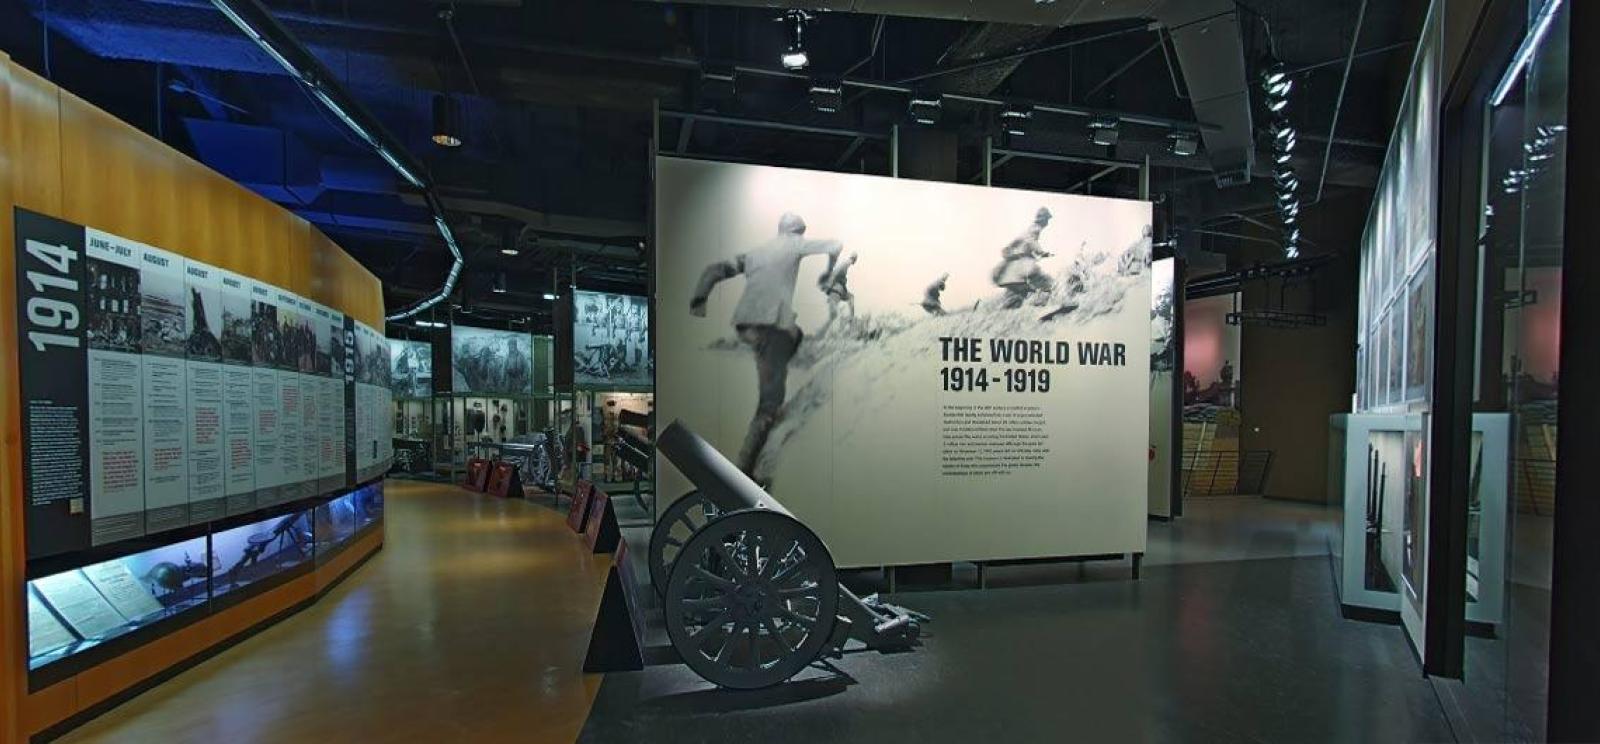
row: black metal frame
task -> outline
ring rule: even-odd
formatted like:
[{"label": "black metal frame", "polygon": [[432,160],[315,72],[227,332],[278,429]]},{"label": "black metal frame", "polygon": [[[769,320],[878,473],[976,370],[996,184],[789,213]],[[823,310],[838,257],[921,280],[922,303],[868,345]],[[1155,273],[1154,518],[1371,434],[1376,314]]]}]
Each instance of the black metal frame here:
[{"label": "black metal frame", "polygon": [[1187,262],[1182,255],[1176,255],[1174,261],[1173,318],[1174,373],[1172,382],[1171,423],[1170,492],[1170,517],[1175,518],[1183,516],[1182,458],[1183,440],[1183,371],[1185,367],[1184,348],[1187,290]]},{"label": "black metal frame", "polygon": [[1568,9],[1570,28],[1568,98],[1568,128],[1577,135],[1568,138],[1565,227],[1566,245],[1563,258],[1561,324],[1566,331],[1560,340],[1560,379],[1568,382],[1561,391],[1558,408],[1558,444],[1547,719],[1547,737],[1552,741],[1600,741],[1600,709],[1593,704],[1593,691],[1600,686],[1600,644],[1594,629],[1600,626],[1600,593],[1595,592],[1594,577],[1600,574],[1600,553],[1594,549],[1593,535],[1600,526],[1600,479],[1590,459],[1600,447],[1600,386],[1600,348],[1587,331],[1600,312],[1600,296],[1593,291],[1600,278],[1600,256],[1583,238],[1592,228],[1586,206],[1600,202],[1600,184],[1596,178],[1600,146],[1595,134],[1600,117],[1600,51],[1591,41],[1600,27],[1600,5],[1570,0]]},{"label": "black metal frame", "polygon": [[1438,185],[1439,204],[1434,297],[1434,333],[1428,477],[1428,514],[1423,648],[1417,648],[1425,675],[1461,679],[1464,671],[1468,511],[1476,336],[1478,226],[1483,165],[1479,157],[1483,144],[1485,102],[1521,37],[1515,5],[1525,9],[1525,0],[1491,0],[1480,15],[1465,56],[1452,77],[1442,81]]}]

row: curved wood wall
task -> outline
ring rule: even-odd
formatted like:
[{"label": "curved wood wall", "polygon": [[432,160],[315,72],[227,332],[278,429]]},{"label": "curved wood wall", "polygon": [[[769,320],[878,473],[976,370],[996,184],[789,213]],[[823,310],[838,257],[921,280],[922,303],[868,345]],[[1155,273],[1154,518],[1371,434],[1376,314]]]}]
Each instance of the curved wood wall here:
[{"label": "curved wood wall", "polygon": [[[384,328],[381,283],[309,223],[21,67],[0,52],[0,357],[0,495],[0,701],[0,744],[14,743],[95,705],[310,598],[341,573],[334,564],[142,648],[32,694],[28,692],[24,595],[25,573],[21,493],[20,409],[15,395],[18,370],[13,209],[18,206],[137,240],[271,283],[342,312],[374,328]],[[347,550],[350,564],[380,546],[381,534]]]}]

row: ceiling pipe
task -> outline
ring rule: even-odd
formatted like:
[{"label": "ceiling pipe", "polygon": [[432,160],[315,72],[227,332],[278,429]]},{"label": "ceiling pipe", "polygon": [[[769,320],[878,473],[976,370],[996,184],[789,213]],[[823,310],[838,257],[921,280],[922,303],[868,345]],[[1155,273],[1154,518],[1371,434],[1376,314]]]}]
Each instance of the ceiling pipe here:
[{"label": "ceiling pipe", "polygon": [[352,95],[339,83],[334,75],[257,0],[211,0],[212,4],[232,23],[311,94],[314,99],[394,169],[403,179],[422,192],[434,217],[436,227],[454,260],[439,292],[386,317],[391,322],[411,317],[443,301],[454,289],[464,264],[464,260],[426,170],[382,124]]},{"label": "ceiling pipe", "polygon": [[1318,203],[1322,200],[1328,170],[1331,159],[1331,152],[1337,137],[1337,130],[1348,81],[1355,58],[1367,7],[1367,0],[1362,0],[1359,10],[1348,54],[1346,58],[1338,95],[1330,124],[1316,195],[1306,206]]}]

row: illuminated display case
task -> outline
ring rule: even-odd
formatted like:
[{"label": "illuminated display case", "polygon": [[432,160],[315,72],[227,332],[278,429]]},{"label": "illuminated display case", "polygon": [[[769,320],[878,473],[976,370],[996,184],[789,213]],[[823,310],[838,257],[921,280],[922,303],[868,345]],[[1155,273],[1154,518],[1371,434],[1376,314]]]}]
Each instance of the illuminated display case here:
[{"label": "illuminated display case", "polygon": [[313,559],[313,544],[309,527],[309,511],[299,511],[213,534],[213,559],[212,594],[219,597],[272,577]]},{"label": "illuminated display case", "polygon": [[207,581],[209,577],[207,539],[201,537],[43,577],[27,582],[30,670],[85,652],[144,627],[204,605],[208,600]]},{"label": "illuminated display case", "polygon": [[361,487],[316,507],[314,511],[313,529],[316,559],[320,564],[330,558],[353,538],[369,526],[381,520],[383,511],[383,494],[381,482]]},{"label": "illuminated display case", "polygon": [[174,543],[42,576],[26,582],[30,671],[49,676],[64,659],[94,664],[161,635],[163,627],[178,627],[324,563],[354,539],[372,529],[380,529],[383,512],[383,482],[377,480],[311,507],[292,510],[247,524],[213,530]]},{"label": "illuminated display case", "polygon": [[[1344,504],[1342,538],[1334,547],[1341,604],[1347,614],[1400,612],[1402,594],[1417,586],[1422,554],[1417,536],[1421,529],[1415,518],[1423,495],[1420,486],[1426,461],[1420,442],[1425,420],[1423,414],[1339,414],[1331,418],[1329,493]],[[1490,630],[1502,622],[1504,600],[1501,595],[1506,561],[1506,499],[1509,483],[1506,465],[1509,442],[1509,415],[1480,412],[1473,417],[1469,520],[1466,620]]]}]

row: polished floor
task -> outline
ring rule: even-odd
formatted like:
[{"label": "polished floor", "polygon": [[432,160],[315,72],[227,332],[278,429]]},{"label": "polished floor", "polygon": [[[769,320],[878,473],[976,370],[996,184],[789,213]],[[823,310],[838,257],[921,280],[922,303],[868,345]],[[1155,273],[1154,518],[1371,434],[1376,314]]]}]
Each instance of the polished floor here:
[{"label": "polished floor", "polygon": [[[610,557],[589,555],[547,501],[499,500],[444,485],[399,482],[389,489],[386,549],[319,603],[68,734],[70,742],[504,742],[786,742],[1159,741],[1451,741],[1451,732],[1396,627],[1342,620],[1335,604],[1327,541],[1338,532],[1336,510],[1257,499],[1197,499],[1178,523],[1152,523],[1144,579],[1129,582],[1126,563],[1026,566],[990,570],[987,589],[976,589],[968,568],[950,588],[900,591],[895,600],[935,616],[922,647],[907,654],[854,653],[770,690],[744,693],[715,689],[678,664],[654,665],[641,672],[584,676],[580,668]],[[617,503],[626,519],[640,509],[626,498]],[[877,572],[856,572],[852,580],[869,583]],[[648,528],[635,527],[630,539],[638,543]]]},{"label": "polished floor", "polygon": [[449,486],[392,481],[387,492],[387,547],[318,603],[71,732],[61,741],[176,744],[282,742],[523,742],[568,744],[579,734],[599,679],[581,674],[581,665],[610,556],[592,556],[566,527],[561,514],[529,501],[496,499]]},{"label": "polished floor", "polygon": [[[580,741],[595,744],[618,742],[915,742],[929,744],[982,741],[1241,742],[1455,741],[1432,688],[1422,677],[1398,627],[1343,620],[1339,614],[1327,544],[1338,535],[1339,512],[1324,507],[1243,497],[1193,499],[1183,520],[1151,524],[1144,577],[1129,582],[1126,563],[1048,564],[989,569],[988,589],[977,589],[973,570],[957,568],[953,589],[900,590],[894,601],[933,616],[923,647],[906,654],[857,653],[808,670],[790,684],[753,692],[717,690],[680,665],[654,665],[641,672],[607,675]],[[851,575],[861,592],[883,587],[871,571]],[[653,627],[651,643],[665,643],[664,633]]]}]

